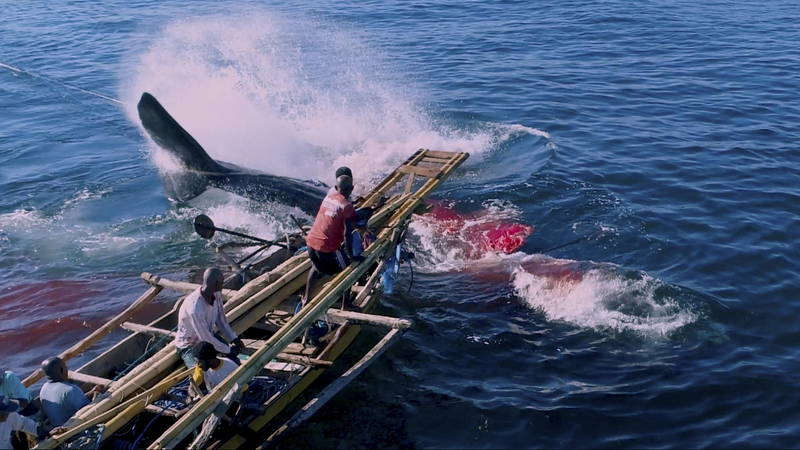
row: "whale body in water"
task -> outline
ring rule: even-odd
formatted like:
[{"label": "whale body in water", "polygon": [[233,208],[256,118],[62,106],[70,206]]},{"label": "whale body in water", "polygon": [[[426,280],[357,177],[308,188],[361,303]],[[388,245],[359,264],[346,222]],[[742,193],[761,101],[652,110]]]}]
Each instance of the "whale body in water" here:
[{"label": "whale body in water", "polygon": [[270,201],[297,207],[312,215],[316,213],[328,189],[324,183],[268,174],[247,169],[211,158],[203,148],[166,110],[153,96],[145,91],[137,105],[138,114],[144,128],[153,141],[183,165],[184,170],[173,172],[160,171],[160,175],[168,196],[173,200],[185,202],[201,194],[207,189],[213,187],[257,201]]}]

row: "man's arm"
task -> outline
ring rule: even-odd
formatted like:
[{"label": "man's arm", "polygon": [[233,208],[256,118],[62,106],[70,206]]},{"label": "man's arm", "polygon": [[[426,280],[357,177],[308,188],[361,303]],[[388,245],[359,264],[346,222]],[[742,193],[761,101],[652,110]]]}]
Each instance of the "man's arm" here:
[{"label": "man's arm", "polygon": [[345,252],[350,260],[353,261],[352,240],[352,235],[354,228],[354,222],[356,218],[356,212],[354,207],[352,203],[348,203],[344,210],[343,214],[343,218],[345,226],[345,244],[344,246]]},{"label": "man's arm", "polygon": [[219,297],[215,302],[214,306],[216,311],[215,318],[217,326],[221,333],[227,338],[229,342],[233,342],[237,340],[238,336],[232,328],[229,323],[225,315],[224,310],[222,306],[222,300],[220,292]]}]

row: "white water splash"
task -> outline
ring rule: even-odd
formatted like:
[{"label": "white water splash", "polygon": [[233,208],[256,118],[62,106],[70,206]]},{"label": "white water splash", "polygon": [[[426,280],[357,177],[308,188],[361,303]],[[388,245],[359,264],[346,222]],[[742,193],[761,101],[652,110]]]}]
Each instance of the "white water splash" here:
[{"label": "white water splash", "polygon": [[[212,157],[273,174],[331,182],[333,168],[343,165],[351,166],[359,181],[378,179],[420,147],[481,154],[513,136],[528,134],[547,137],[543,131],[520,125],[487,124],[475,131],[466,131],[439,124],[422,110],[418,92],[385,57],[358,38],[356,31],[343,29],[341,25],[268,13],[250,13],[245,16],[208,16],[172,22],[139,58],[122,96],[132,106],[144,90],[153,93],[173,115],[205,148]],[[158,155],[155,161],[162,170],[175,167]],[[128,110],[131,122],[139,124],[134,106]]]},{"label": "white water splash", "polygon": [[610,264],[601,264],[554,259],[543,255],[527,255],[512,266],[511,281],[517,295],[531,307],[542,312],[548,319],[564,321],[583,327],[635,332],[649,336],[664,336],[696,320],[697,316],[671,298],[658,294],[658,290],[664,283],[644,273],[626,274],[617,266]]}]

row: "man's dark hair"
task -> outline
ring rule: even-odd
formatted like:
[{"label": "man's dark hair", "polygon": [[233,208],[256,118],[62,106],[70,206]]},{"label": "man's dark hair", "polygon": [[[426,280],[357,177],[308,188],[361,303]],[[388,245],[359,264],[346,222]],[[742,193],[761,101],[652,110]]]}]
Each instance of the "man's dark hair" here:
[{"label": "man's dark hair", "polygon": [[352,178],[353,176],[352,172],[350,168],[345,166],[344,166],[337,168],[335,174],[335,178],[337,178],[343,175],[346,175]]},{"label": "man's dark hair", "polygon": [[208,360],[217,356],[218,353],[214,346],[208,342],[202,341],[193,345],[192,350],[192,355],[195,359],[200,360]]}]

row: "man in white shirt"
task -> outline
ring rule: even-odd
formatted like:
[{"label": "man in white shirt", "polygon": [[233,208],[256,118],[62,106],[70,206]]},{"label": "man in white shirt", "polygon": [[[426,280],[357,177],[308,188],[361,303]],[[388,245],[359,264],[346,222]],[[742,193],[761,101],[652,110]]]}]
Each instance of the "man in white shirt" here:
[{"label": "man in white shirt", "polygon": [[39,430],[39,426],[31,419],[20,415],[16,412],[19,407],[17,403],[10,401],[6,396],[0,396],[0,449],[12,449],[11,436],[11,432],[20,431],[36,437]]},{"label": "man in white shirt", "polygon": [[[243,349],[244,345],[228,322],[223,309],[221,292],[223,285],[224,278],[222,273],[217,267],[208,268],[204,273],[202,286],[187,296],[184,300],[179,312],[178,327],[174,343],[177,350],[187,367],[192,368],[196,363],[191,351],[192,346],[200,342],[208,342],[215,348],[218,353],[225,354],[235,357]],[[233,344],[231,345],[224,341],[222,337]]]}]

